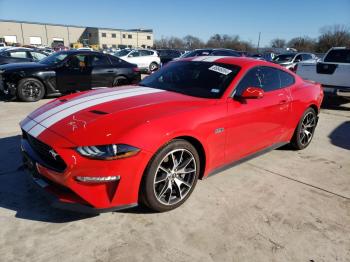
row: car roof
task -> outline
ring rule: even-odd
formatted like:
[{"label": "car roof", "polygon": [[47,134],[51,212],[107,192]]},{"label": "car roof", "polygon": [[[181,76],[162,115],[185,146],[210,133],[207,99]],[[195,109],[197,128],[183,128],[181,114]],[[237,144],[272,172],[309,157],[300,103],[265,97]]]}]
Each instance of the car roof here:
[{"label": "car roof", "polygon": [[175,61],[191,61],[196,62],[194,61],[201,62],[212,62],[226,64],[236,65],[242,67],[246,67],[251,65],[256,66],[265,66],[274,67],[278,68],[283,69],[282,67],[273,63],[266,61],[262,60],[258,60],[250,57],[241,57],[221,56],[199,56],[195,57],[183,58]]},{"label": "car roof", "polygon": [[[86,54],[102,54],[104,53],[96,51],[84,50],[66,50],[57,52],[58,53],[75,54],[83,53]],[[107,55],[107,54],[103,54],[105,55]]]}]

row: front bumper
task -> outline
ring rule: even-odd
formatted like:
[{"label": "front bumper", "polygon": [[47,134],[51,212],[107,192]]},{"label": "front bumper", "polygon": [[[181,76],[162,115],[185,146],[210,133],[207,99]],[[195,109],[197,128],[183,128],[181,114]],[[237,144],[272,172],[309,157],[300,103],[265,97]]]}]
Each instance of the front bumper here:
[{"label": "front bumper", "polygon": [[[67,168],[63,171],[59,172],[52,169],[40,156],[32,147],[27,139],[22,139],[21,144],[24,165],[31,175],[35,183],[46,192],[54,207],[74,211],[92,214],[95,214],[123,209],[137,206],[139,185],[142,177],[143,171],[147,163],[148,154],[141,151],[139,154],[129,158],[111,161],[93,160],[81,157],[71,148],[56,149],[67,164]],[[108,182],[92,183],[77,181],[75,176],[110,176],[117,173],[120,178],[118,181]]]}]

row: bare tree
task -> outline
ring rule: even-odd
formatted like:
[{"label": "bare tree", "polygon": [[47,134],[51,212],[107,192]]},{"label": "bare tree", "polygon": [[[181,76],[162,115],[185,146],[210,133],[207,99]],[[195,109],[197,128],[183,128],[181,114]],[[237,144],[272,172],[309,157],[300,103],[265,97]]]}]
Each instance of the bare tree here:
[{"label": "bare tree", "polygon": [[278,38],[274,38],[276,39],[271,40],[271,46],[274,48],[284,48],[286,45],[286,40]]},{"label": "bare tree", "polygon": [[318,52],[325,52],[332,47],[346,46],[350,46],[350,28],[344,25],[334,25],[332,26],[327,26],[320,29],[321,34],[318,40],[317,48],[316,48]]},{"label": "bare tree", "polygon": [[316,42],[315,40],[306,36],[304,37],[296,37],[291,39],[288,43],[288,47],[290,47],[294,48],[299,51],[305,51],[312,52],[315,50]]}]

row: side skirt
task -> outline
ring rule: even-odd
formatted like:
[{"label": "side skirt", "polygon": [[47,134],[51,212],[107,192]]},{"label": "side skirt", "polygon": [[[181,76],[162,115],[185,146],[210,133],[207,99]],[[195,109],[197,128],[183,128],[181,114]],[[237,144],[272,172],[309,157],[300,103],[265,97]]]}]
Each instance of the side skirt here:
[{"label": "side skirt", "polygon": [[272,145],[257,152],[244,157],[240,159],[224,165],[212,171],[205,177],[202,178],[204,179],[219,173],[225,170],[233,167],[240,164],[250,160],[254,158],[258,157],[275,149],[279,148],[289,143],[287,142],[280,142],[282,143],[277,143]]}]

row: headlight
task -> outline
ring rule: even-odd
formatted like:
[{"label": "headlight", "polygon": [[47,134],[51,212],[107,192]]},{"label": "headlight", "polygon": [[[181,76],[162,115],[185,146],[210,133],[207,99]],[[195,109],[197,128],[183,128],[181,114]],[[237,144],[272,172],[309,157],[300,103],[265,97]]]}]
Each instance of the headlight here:
[{"label": "headlight", "polygon": [[96,159],[107,160],[112,160],[129,157],[137,154],[140,150],[140,149],[128,145],[122,144],[113,144],[109,145],[89,146],[83,146],[75,148],[77,152],[83,156],[90,158]]}]

